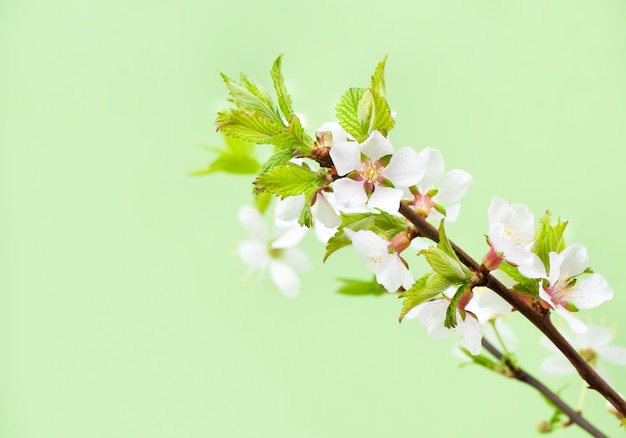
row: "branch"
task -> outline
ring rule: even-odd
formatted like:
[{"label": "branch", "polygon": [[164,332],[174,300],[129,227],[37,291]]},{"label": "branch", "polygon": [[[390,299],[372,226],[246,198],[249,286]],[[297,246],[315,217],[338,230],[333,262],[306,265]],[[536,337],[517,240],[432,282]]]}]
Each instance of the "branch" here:
[{"label": "branch", "polygon": [[590,423],[582,417],[581,413],[574,410],[566,404],[558,395],[553,392],[537,379],[519,367],[514,364],[507,358],[494,346],[483,337],[482,342],[483,347],[499,360],[504,361],[504,364],[513,372],[511,377],[533,387],[549,400],[570,418],[571,423],[577,424],[579,426],[591,435],[597,438],[606,438],[607,436],[597,429]]},{"label": "branch", "polygon": [[[484,269],[472,258],[454,243],[450,242],[452,247],[462,263],[479,275],[482,280],[481,284],[486,286],[500,296],[538,328],[564,355],[574,367],[584,381],[588,384],[589,388],[597,391],[619,411],[622,415],[626,416],[626,402],[584,359],[566,340],[551,322],[549,311],[542,309],[536,309],[519,298],[517,294],[510,290]],[[429,223],[421,216],[417,214],[407,205],[400,203],[399,212],[416,227],[420,236],[439,242],[439,234],[436,228]]]}]

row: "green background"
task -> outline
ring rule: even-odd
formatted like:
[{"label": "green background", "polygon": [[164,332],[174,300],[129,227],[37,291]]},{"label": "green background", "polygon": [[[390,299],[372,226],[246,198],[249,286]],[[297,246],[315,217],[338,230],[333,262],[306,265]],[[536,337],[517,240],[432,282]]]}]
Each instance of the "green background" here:
[{"label": "green background", "polygon": [[[269,69],[276,55],[285,52],[284,70],[296,110],[306,115],[311,130],[332,118],[338,97],[350,86],[365,86],[376,63],[386,54],[389,104],[398,114],[392,137],[395,146],[436,147],[443,151],[448,168],[464,168],[476,179],[464,202],[459,223],[449,226],[449,236],[479,258],[485,252],[486,209],[493,194],[529,205],[538,217],[546,208],[571,222],[567,241],[587,244],[593,268],[607,277],[615,292],[615,300],[583,315],[594,322],[623,320],[626,301],[622,182],[626,124],[626,4],[622,1],[387,1],[383,2],[191,1],[4,1],[0,2],[0,436],[13,438],[66,437],[230,437],[533,436],[536,424],[551,414],[532,389],[474,367],[460,368],[450,352],[452,342],[432,341],[416,321],[397,322],[400,303],[392,297],[353,298],[336,295],[336,276],[368,276],[360,259],[348,248],[322,266],[322,250],[311,235],[305,243],[314,261],[314,271],[303,275],[304,286],[298,300],[285,300],[266,279],[257,285],[239,282],[245,268],[233,253],[244,232],[235,219],[237,206],[250,200],[250,178],[225,175],[191,178],[188,173],[207,164],[213,157],[197,146],[223,144],[213,125],[215,113],[228,103],[218,70],[235,77],[241,70],[270,87]],[[512,322],[522,343],[518,351],[523,365],[535,373],[545,353],[538,345],[539,334],[518,317]],[[591,419],[611,436],[621,434],[596,394],[588,394],[586,405]],[[575,405],[581,385],[575,378],[549,379],[552,389],[567,385],[564,397]],[[626,371],[607,367],[618,390],[626,393]],[[557,436],[585,436],[572,428]]]}]

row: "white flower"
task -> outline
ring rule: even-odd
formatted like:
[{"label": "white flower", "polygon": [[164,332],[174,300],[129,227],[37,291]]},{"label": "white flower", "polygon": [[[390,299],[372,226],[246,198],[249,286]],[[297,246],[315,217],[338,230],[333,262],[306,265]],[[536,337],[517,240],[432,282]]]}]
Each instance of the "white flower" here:
[{"label": "white flower", "polygon": [[518,267],[521,274],[529,278],[539,278],[545,276],[545,269],[539,257],[530,250],[535,233],[534,224],[534,215],[530,213],[527,206],[520,204],[510,204],[502,198],[493,197],[488,211],[489,225],[488,239],[491,249],[482,262],[491,270],[498,267],[502,259]]},{"label": "white flower", "polygon": [[300,282],[297,272],[309,270],[308,258],[304,252],[294,247],[300,242],[307,229],[296,224],[277,224],[277,235],[273,239],[265,222],[258,210],[250,206],[241,206],[238,212],[238,218],[251,239],[241,242],[238,246],[238,253],[244,264],[248,266],[251,271],[261,275],[268,270],[273,282],[282,294],[291,298],[298,295],[300,287]]},{"label": "white flower", "polygon": [[[372,208],[377,208],[393,214],[398,211],[400,201],[403,195],[402,187],[409,187],[417,183],[422,177],[424,173],[424,165],[420,160],[417,152],[408,147],[401,148],[393,155],[393,148],[389,140],[377,131],[373,131],[367,139],[361,144],[348,141],[333,141],[330,153],[334,165],[339,176],[346,176],[335,181],[333,185],[337,201],[342,205],[348,207],[358,207],[366,205]],[[390,161],[386,159],[391,155]],[[389,187],[390,182],[394,187]]]},{"label": "white flower", "polygon": [[[514,333],[505,323],[502,317],[504,315],[510,314],[513,310],[511,305],[493,291],[485,287],[473,287],[473,297],[464,309],[475,315],[483,327],[483,334],[487,340],[493,344],[500,344],[500,339],[505,345],[508,351],[512,351],[517,348],[518,340]],[[495,324],[495,331],[492,323]]]},{"label": "white flower", "polygon": [[427,334],[436,339],[446,339],[452,332],[456,332],[463,341],[468,351],[473,355],[479,354],[482,348],[482,326],[475,316],[469,312],[465,312],[465,319],[463,319],[457,309],[457,323],[456,327],[449,329],[444,326],[446,311],[449,304],[449,300],[444,298],[435,300],[420,304],[409,311],[404,318],[412,319],[417,318],[423,325],[427,327]]},{"label": "white flower", "polygon": [[[590,326],[588,330],[581,334],[577,334],[573,337],[565,336],[568,341],[603,377],[607,378],[607,372],[598,361],[598,359],[617,365],[626,365],[626,348],[610,345],[615,336],[614,332],[603,326]],[[540,340],[540,344],[554,354],[543,360],[540,367],[543,372],[553,375],[565,375],[573,373],[575,369],[565,357],[548,339],[544,337]]]},{"label": "white flower", "polygon": [[390,242],[382,238],[372,231],[366,230],[354,231],[344,227],[345,234],[351,239],[353,246],[358,253],[361,254],[368,268],[376,274],[376,279],[378,283],[384,286],[387,291],[394,292],[401,286],[408,290],[414,282],[413,277],[394,248],[390,246]]},{"label": "white flower", "polygon": [[586,248],[579,244],[573,244],[564,249],[561,253],[550,252],[549,256],[550,264],[549,276],[545,277],[548,281],[548,285],[544,285],[539,288],[539,296],[544,301],[559,315],[565,319],[575,333],[582,333],[587,329],[586,325],[572,315],[571,310],[594,308],[613,297],[613,291],[603,276],[599,274],[593,274],[582,280],[574,278],[584,272],[588,265],[588,257]]},{"label": "white flower", "polygon": [[473,181],[470,174],[458,168],[445,173],[443,156],[438,149],[426,148],[417,155],[424,164],[425,172],[415,189],[411,189],[411,196],[412,200],[410,204],[417,213],[425,217],[431,217],[435,219],[440,219],[444,217],[434,207],[447,205],[445,218],[448,222],[457,220],[460,209],[460,201]]}]

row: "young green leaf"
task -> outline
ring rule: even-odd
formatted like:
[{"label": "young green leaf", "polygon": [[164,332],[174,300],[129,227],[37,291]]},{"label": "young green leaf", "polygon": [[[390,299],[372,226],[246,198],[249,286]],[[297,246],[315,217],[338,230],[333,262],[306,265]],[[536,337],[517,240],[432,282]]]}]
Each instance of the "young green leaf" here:
[{"label": "young green leaf", "polygon": [[353,137],[360,143],[367,139],[368,135],[367,131],[362,125],[359,119],[359,105],[367,89],[363,88],[350,88],[341,98],[339,103],[336,108],[336,116],[338,121],[345,131]]},{"label": "young green leaf", "polygon": [[250,114],[255,113],[271,122],[284,126],[283,121],[278,110],[273,102],[271,97],[267,91],[243,74],[241,74],[241,80],[242,84],[239,84],[221,72],[221,75],[229,91],[231,96],[230,100],[235,104],[238,109]]},{"label": "young green leaf", "polygon": [[274,137],[285,129],[282,123],[278,123],[270,120],[256,113],[247,113],[242,110],[233,109],[225,112],[219,112],[216,121],[217,129],[227,135],[242,140],[252,142],[258,144],[272,144]]},{"label": "young green leaf", "polygon": [[370,295],[379,296],[385,294],[386,292],[385,288],[381,285],[377,283],[375,277],[368,281],[341,278],[337,279],[344,284],[336,292],[340,294],[354,296],[363,296]]},{"label": "young green leaf", "polygon": [[457,310],[458,304],[460,299],[467,290],[468,284],[461,284],[458,288],[450,302],[447,308],[446,312],[446,316],[444,322],[444,326],[449,329],[457,326]]},{"label": "young green leaf", "polygon": [[387,58],[387,54],[377,66],[371,78],[371,88],[372,92],[384,97],[386,96],[386,85],[385,81],[384,72]]},{"label": "young green leaf", "polygon": [[318,174],[302,166],[291,163],[284,165],[275,167],[264,173],[258,176],[254,183],[260,192],[268,192],[273,194],[282,198],[303,194],[307,195],[316,191],[320,186],[321,181]]},{"label": "young green leaf", "polygon": [[293,113],[291,98],[288,93],[284,83],[284,79],[282,74],[281,67],[283,55],[281,54],[275,60],[271,70],[271,74],[274,87],[276,91],[279,106],[286,120],[290,120]]},{"label": "young green leaf", "polygon": [[539,221],[539,228],[536,234],[536,238],[532,250],[543,261],[544,265],[548,267],[550,266],[549,257],[549,253],[553,251],[559,253],[565,248],[565,242],[563,236],[564,231],[567,225],[567,221],[563,222],[559,219],[556,225],[551,225],[551,216],[550,212],[546,212],[545,216]]},{"label": "young green leaf", "polygon": [[417,280],[409,290],[401,293],[399,297],[404,298],[403,307],[399,318],[400,322],[410,310],[416,306],[425,302],[435,297],[453,285],[448,279],[434,272],[422,276],[418,281]]},{"label": "young green leaf", "polygon": [[293,151],[295,156],[306,156],[310,154],[313,146],[313,140],[305,132],[298,117],[294,113],[290,119],[288,128],[274,136],[271,141],[278,149],[289,149]]},{"label": "young green leaf", "polygon": [[192,176],[209,174],[219,171],[235,174],[250,174],[255,173],[260,169],[261,165],[257,160],[253,144],[230,137],[225,136],[226,148],[220,149],[213,147],[206,147],[204,148],[219,155],[206,167],[195,171],[191,173]]}]

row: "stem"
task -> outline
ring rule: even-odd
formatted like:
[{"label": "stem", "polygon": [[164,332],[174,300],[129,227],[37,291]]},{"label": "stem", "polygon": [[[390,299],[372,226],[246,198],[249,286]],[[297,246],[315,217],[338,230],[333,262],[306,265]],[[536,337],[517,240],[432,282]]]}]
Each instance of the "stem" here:
[{"label": "stem", "polygon": [[503,360],[506,365],[513,373],[512,377],[533,387],[556,406],[569,417],[571,423],[575,423],[587,432],[592,436],[598,438],[606,438],[606,436],[585,419],[583,418],[581,414],[564,403],[562,399],[548,388],[541,382],[518,366],[513,363],[494,346],[483,337],[482,342],[483,347],[499,360]]},{"label": "stem", "polygon": [[495,322],[492,318],[489,322],[492,327],[492,328],[501,347],[505,357],[509,360],[511,359],[511,355],[506,346],[496,326]]},{"label": "stem", "polygon": [[[566,340],[551,322],[549,311],[538,306],[534,307],[519,298],[517,294],[511,291],[499,281],[454,243],[449,242],[462,263],[472,270],[479,276],[481,280],[476,284],[486,286],[500,296],[538,328],[567,358],[590,388],[597,391],[619,411],[626,418],[626,402],[584,359]],[[416,227],[420,236],[439,242],[439,234],[436,228],[426,221],[424,217],[418,215],[406,204],[400,203],[399,212]]]}]

